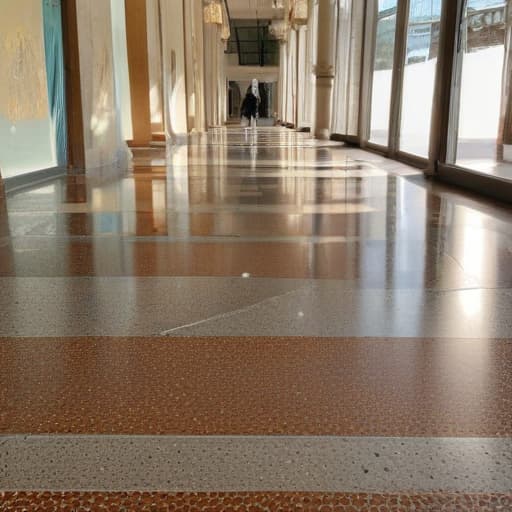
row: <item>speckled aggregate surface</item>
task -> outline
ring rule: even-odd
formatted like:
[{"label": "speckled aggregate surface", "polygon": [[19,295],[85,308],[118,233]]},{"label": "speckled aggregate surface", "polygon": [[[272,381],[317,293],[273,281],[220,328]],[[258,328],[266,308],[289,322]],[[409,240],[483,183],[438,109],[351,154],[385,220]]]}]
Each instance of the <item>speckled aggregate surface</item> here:
[{"label": "speckled aggregate surface", "polygon": [[512,439],[430,438],[311,437],[267,436],[260,437],[92,436],[13,436],[0,439],[0,490],[103,490],[230,491],[262,491],[399,492],[405,489],[413,489],[418,492],[512,492]]},{"label": "speckled aggregate surface", "polygon": [[[508,315],[512,301],[512,289],[492,290],[471,289],[438,291],[431,290],[397,289],[392,290],[378,289],[347,289],[346,285],[330,281],[315,283],[271,300],[263,301],[232,314],[206,319],[200,323],[172,330],[173,335],[194,336],[325,336],[350,336],[367,337],[378,336],[401,337],[465,337],[470,338],[509,337],[512,330],[512,316]],[[477,303],[486,314],[475,315],[466,307],[467,303]]]},{"label": "speckled aggregate surface", "polygon": [[138,492],[120,493],[40,492],[0,493],[0,510],[12,512],[46,512],[60,510],[67,512],[102,512],[106,511],[125,512],[131,511],[152,512],[180,511],[185,512],[359,512],[508,512],[512,509],[512,495],[488,494],[427,493],[423,494],[408,493],[394,494],[364,494],[267,492],[249,493],[238,492],[228,493],[144,493]]},{"label": "speckled aggregate surface", "polygon": [[170,328],[177,327],[225,313],[229,313],[295,290],[303,285],[301,281],[287,280],[228,278],[143,278],[121,277],[100,278],[76,277],[71,279],[67,278],[1,278],[0,308],[2,315],[0,326],[0,335],[11,336],[56,336],[91,335],[106,336],[133,335],[152,336]]},{"label": "speckled aggregate surface", "polygon": [[[192,136],[183,144],[134,151],[133,170],[103,169],[78,176],[66,176],[17,191],[0,200],[0,434],[0,488],[21,491],[0,494],[0,510],[129,510],[329,510],[385,512],[490,511],[511,512],[512,362],[512,213],[509,208],[424,178],[420,171],[377,155],[281,129],[263,129],[247,134],[235,127]],[[18,436],[40,433],[49,437]],[[137,493],[145,489],[165,492]]]},{"label": "speckled aggregate surface", "polygon": [[153,434],[258,434],[413,436],[469,436],[486,437],[512,436],[512,340],[393,338],[256,338],[214,337],[202,338],[166,337],[0,338],[0,433]]},{"label": "speckled aggregate surface", "polygon": [[[512,330],[512,317],[509,313],[512,300],[512,289],[484,289],[440,290],[360,288],[356,283],[340,281],[253,278],[250,274],[248,278],[191,278],[150,277],[142,278],[121,277],[29,278],[2,278],[0,336],[79,336],[83,335],[112,336],[149,336],[170,332],[175,336],[350,336],[508,338]],[[482,314],[476,315],[467,307],[477,303]]]}]

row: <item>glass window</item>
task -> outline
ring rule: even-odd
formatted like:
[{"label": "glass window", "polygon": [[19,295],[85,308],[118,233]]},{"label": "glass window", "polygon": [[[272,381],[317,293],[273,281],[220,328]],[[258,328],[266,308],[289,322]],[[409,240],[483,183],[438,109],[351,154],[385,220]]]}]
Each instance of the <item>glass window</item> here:
[{"label": "glass window", "polygon": [[505,60],[506,14],[506,0],[467,0],[461,25],[457,70],[457,91],[455,117],[452,121],[452,132],[455,138],[451,145],[450,162],[464,167],[481,172],[512,179],[512,159],[508,152],[508,147],[500,143],[500,119],[504,110],[506,100],[502,99],[503,69]]},{"label": "glass window", "polygon": [[395,41],[397,6],[397,0],[379,0],[375,36],[375,55],[373,64],[371,106],[370,133],[370,142],[386,146],[388,145],[390,110]]},{"label": "glass window", "polygon": [[400,150],[423,157],[428,157],[433,97],[439,45],[440,23],[442,0],[411,0],[409,10],[402,100],[400,139]]}]

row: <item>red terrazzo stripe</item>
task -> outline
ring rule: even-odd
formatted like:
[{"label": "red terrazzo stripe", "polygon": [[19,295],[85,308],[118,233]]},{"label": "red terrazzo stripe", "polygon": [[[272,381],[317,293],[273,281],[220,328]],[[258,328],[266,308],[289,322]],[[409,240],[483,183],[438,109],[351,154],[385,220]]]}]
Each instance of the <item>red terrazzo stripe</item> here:
[{"label": "red terrazzo stripe", "polygon": [[505,512],[512,511],[512,495],[440,493],[416,494],[355,494],[266,492],[250,493],[182,493],[98,492],[19,492],[15,493],[0,493],[0,510],[21,512],[44,511],[82,512],[111,511],[140,511],[144,512],[185,511],[211,512],[215,511],[234,512],[266,511],[375,512],[400,512],[404,511],[427,512],[439,511],[444,512]]}]

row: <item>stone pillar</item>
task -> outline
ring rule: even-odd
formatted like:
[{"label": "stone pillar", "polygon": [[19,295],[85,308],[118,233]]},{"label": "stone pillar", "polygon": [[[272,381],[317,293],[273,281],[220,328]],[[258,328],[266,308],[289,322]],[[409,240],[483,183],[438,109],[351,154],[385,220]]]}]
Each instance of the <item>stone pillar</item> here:
[{"label": "stone pillar", "polygon": [[218,57],[219,66],[218,83],[219,97],[218,95],[219,103],[219,124],[224,125],[227,120],[227,92],[226,69],[226,59],[225,54],[226,44],[221,38],[218,42],[218,50],[219,54]]},{"label": "stone pillar", "polygon": [[279,80],[278,103],[278,115],[279,119],[282,123],[286,123],[286,102],[287,80],[287,71],[288,67],[287,62],[287,44],[285,40],[279,40],[280,51],[279,72]]},{"label": "stone pillar", "polygon": [[307,30],[308,30],[307,26],[301,26],[298,31],[298,45],[297,49],[298,55],[297,63],[298,67],[297,72],[297,107],[296,105],[297,128],[304,128],[306,116],[305,112],[306,104],[309,100],[307,97],[307,83],[309,79],[308,72],[307,38],[308,37]]},{"label": "stone pillar", "polygon": [[219,91],[219,85],[221,70],[221,64],[219,60],[220,55],[219,48],[221,33],[220,25],[214,24],[204,24],[205,53],[204,57],[205,71],[205,89],[206,111],[206,118],[208,127],[217,126],[221,125],[221,117],[219,96],[223,91]]},{"label": "stone pillar", "polygon": [[314,72],[316,79],[316,106],[313,133],[316,138],[323,139],[327,139],[330,137],[331,125],[333,86],[335,74],[336,37],[337,15],[337,4],[336,0],[319,0],[318,5],[318,33],[317,56]]},{"label": "stone pillar", "polygon": [[292,127],[296,127],[297,120],[296,119],[296,106],[297,84],[297,44],[298,34],[295,29],[291,29],[288,34],[287,57],[287,80],[286,103],[286,121],[288,126]]},{"label": "stone pillar", "polygon": [[203,16],[203,5],[202,0],[187,0],[184,2],[185,14],[185,40],[186,62],[187,94],[188,108],[187,107],[188,121],[188,127],[189,131],[193,130],[199,132],[204,132],[206,127],[205,114],[204,71]]},{"label": "stone pillar", "polygon": [[187,135],[187,101],[186,78],[185,47],[184,20],[184,6],[182,1],[172,1],[160,0],[162,31],[162,36],[164,107],[165,128],[167,139],[176,142]]}]

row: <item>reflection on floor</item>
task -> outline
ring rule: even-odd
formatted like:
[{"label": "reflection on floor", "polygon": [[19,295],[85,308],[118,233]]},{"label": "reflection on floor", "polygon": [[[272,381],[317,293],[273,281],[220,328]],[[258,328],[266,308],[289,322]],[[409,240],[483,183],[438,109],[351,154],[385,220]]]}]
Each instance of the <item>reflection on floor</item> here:
[{"label": "reflection on floor", "polygon": [[376,155],[278,128],[251,130],[230,127],[191,137],[188,145],[135,150],[133,171],[70,176],[13,193],[0,203],[0,510],[244,510],[447,511],[512,511],[512,211],[424,179],[418,171]]}]

